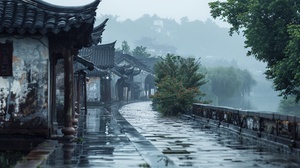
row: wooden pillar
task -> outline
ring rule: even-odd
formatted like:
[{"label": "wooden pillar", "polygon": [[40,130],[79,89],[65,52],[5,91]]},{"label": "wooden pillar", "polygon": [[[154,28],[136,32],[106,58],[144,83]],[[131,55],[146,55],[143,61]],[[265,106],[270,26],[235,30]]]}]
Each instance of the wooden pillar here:
[{"label": "wooden pillar", "polygon": [[151,88],[149,82],[147,85],[147,97],[149,100],[151,93]]},{"label": "wooden pillar", "polygon": [[80,114],[82,102],[82,98],[81,97],[83,84],[82,77],[83,76],[82,73],[83,73],[82,70],[78,72],[77,83],[77,113]]},{"label": "wooden pillar", "polygon": [[83,88],[85,83],[84,82],[85,78],[83,78],[83,73],[86,73],[82,70],[81,70],[77,72],[76,81],[77,81],[76,84],[76,100],[77,104],[75,104],[75,110],[74,114],[75,113],[74,117],[73,122],[74,127],[78,126],[79,121],[78,119],[81,114],[82,104],[84,103],[83,100],[84,93],[83,92]]},{"label": "wooden pillar", "polygon": [[54,134],[55,132],[58,128],[57,116],[56,105],[56,53],[52,54],[52,55],[50,59],[50,85],[51,97],[50,114],[51,112],[50,116],[51,130],[51,134]]},{"label": "wooden pillar", "polygon": [[104,77],[101,77],[100,82],[100,86],[101,88],[100,87],[101,98],[101,102],[104,102],[106,104],[110,103],[111,99],[111,78],[109,74]]},{"label": "wooden pillar", "polygon": [[111,111],[111,107],[112,101],[111,103],[112,99],[111,101],[112,97],[112,93],[110,92],[112,92],[111,85],[111,80],[112,82],[111,78],[111,74],[109,73],[106,79],[106,83],[107,95],[107,99],[106,106],[107,104],[106,108],[110,113]]},{"label": "wooden pillar", "polygon": [[149,96],[149,83],[146,83],[145,86],[146,97],[148,100]]},{"label": "wooden pillar", "polygon": [[72,122],[73,126],[75,129],[75,131],[77,127],[78,129],[78,120],[79,112],[78,114],[79,109],[80,97],[80,89],[79,89],[81,85],[80,84],[80,73],[78,72],[77,71],[74,75],[74,91],[75,91],[73,95],[74,97],[74,109],[72,115]]},{"label": "wooden pillar", "polygon": [[106,91],[107,95],[106,98],[107,96],[106,102],[109,104],[111,104],[111,96],[112,98],[111,93],[111,78],[110,73],[109,73],[106,79]]},{"label": "wooden pillar", "polygon": [[84,71],[82,71],[83,79],[83,92],[84,98],[83,99],[84,103],[85,117],[87,114],[87,80],[88,80],[86,76],[87,73]]},{"label": "wooden pillar", "polygon": [[105,77],[101,76],[100,77],[100,102],[105,102]]},{"label": "wooden pillar", "polygon": [[148,100],[150,98],[151,94],[151,87],[149,83],[148,85]]},{"label": "wooden pillar", "polygon": [[74,102],[73,97],[74,89],[73,84],[74,86],[73,80],[74,82],[73,63],[73,57],[70,50],[65,50],[64,54],[63,52],[64,64],[65,71],[64,76],[64,127],[62,128],[62,132],[64,135],[64,137],[71,138],[73,138],[75,134],[75,130],[73,127],[72,122],[74,107]]}]

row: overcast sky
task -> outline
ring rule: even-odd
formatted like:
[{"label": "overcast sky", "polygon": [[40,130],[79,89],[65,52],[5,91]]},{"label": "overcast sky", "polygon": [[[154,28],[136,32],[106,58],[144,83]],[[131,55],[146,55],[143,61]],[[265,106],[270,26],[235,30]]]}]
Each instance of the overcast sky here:
[{"label": "overcast sky", "polygon": [[[130,19],[134,20],[146,14],[150,14],[151,15],[155,14],[163,18],[174,19],[179,22],[182,17],[188,17],[190,21],[197,20],[205,21],[209,18],[211,18],[209,11],[208,3],[216,0],[102,0],[98,6],[97,15],[99,16],[109,14],[119,17],[117,18],[122,21],[123,20]],[[87,4],[94,1],[92,0],[43,0],[56,5],[71,6],[78,6]],[[220,21],[216,21],[217,24],[223,27],[229,27],[225,24]]]}]

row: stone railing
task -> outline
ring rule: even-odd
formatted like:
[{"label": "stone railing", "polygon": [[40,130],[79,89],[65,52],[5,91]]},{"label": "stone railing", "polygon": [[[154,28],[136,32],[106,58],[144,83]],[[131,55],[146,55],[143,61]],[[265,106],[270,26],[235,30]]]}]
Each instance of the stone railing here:
[{"label": "stone railing", "polygon": [[291,149],[300,149],[300,117],[280,114],[274,113],[262,112],[248,111],[235,109],[227,107],[222,107],[204,104],[193,103],[192,116],[196,118],[201,118],[201,120],[217,125],[219,127],[226,127],[237,132],[237,133],[247,135],[252,137],[256,139],[261,139],[278,144],[284,145]]}]

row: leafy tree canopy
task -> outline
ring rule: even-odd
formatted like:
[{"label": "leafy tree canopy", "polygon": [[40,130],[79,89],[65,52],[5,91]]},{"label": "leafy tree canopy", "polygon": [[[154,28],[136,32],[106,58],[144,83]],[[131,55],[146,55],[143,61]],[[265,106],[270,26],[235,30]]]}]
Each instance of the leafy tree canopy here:
[{"label": "leafy tree canopy", "polygon": [[[213,68],[208,68],[206,77],[209,82],[205,85],[209,85],[210,91],[209,90],[205,90],[206,95],[214,98],[214,94],[217,98],[215,103],[218,105],[223,105],[235,107],[239,107],[250,108],[244,106],[249,104],[245,101],[245,97],[250,94],[252,88],[256,83],[256,82],[252,77],[249,71],[236,68],[232,67],[217,67]],[[239,101],[233,101],[232,103],[231,99],[235,99]]]},{"label": "leafy tree canopy", "polygon": [[130,54],[130,47],[127,42],[128,41],[123,41],[122,44],[122,49],[121,49],[123,54]]},{"label": "leafy tree canopy", "polygon": [[300,107],[300,103],[296,103],[294,100],[295,98],[290,96],[288,97],[286,98],[288,99],[285,99],[281,100],[279,105],[279,109],[278,109],[280,113],[292,115],[298,115],[299,117]]},{"label": "leafy tree canopy", "polygon": [[167,115],[171,115],[175,114],[189,110],[192,105],[196,100],[197,97],[204,95],[200,92],[199,87],[205,83],[204,78],[206,76],[198,72],[200,65],[199,61],[197,61],[193,58],[184,58],[171,54],[167,54],[165,58],[161,57],[161,61],[155,64],[155,73],[156,77],[155,80],[157,88],[157,91],[153,97],[153,102],[158,107],[158,111],[160,111]]},{"label": "leafy tree canopy", "polygon": [[142,46],[138,46],[132,51],[132,55],[137,58],[147,58],[151,56],[151,54],[147,53],[146,49],[148,48]]},{"label": "leafy tree canopy", "polygon": [[241,31],[246,38],[245,47],[250,48],[247,55],[252,55],[259,60],[267,63],[267,69],[265,73],[268,79],[273,79],[275,90],[280,91],[282,96],[295,95],[296,101],[299,101],[300,97],[300,78],[299,45],[300,39],[299,37],[300,33],[299,26],[300,16],[299,14],[300,2],[293,0],[228,0],[224,2],[217,1],[209,3],[211,15],[215,18],[220,18],[231,24],[230,35],[231,35],[235,32],[240,33]]}]

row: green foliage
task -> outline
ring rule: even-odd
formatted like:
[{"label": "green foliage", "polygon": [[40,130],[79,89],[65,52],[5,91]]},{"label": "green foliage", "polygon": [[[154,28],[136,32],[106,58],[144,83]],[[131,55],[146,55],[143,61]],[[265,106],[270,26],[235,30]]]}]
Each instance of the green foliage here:
[{"label": "green foliage", "polygon": [[293,115],[297,115],[298,114],[299,116],[300,108],[300,103],[297,103],[293,100],[296,98],[292,97],[287,97],[286,99],[282,99],[280,102],[279,107],[279,109],[278,109],[280,113]]},{"label": "green foliage", "polygon": [[121,50],[123,54],[133,54],[131,55],[137,58],[147,58],[151,56],[151,54],[147,53],[146,49],[148,48],[142,46],[138,46],[131,51],[130,52],[130,47],[127,42],[128,41],[123,41],[122,44],[122,48]]},{"label": "green foliage", "polygon": [[182,58],[182,57],[171,54],[167,54],[165,58],[161,57],[162,61],[157,62],[155,66],[155,70],[156,76],[155,82],[158,83],[166,76],[169,76],[173,78],[176,78],[183,82],[184,87],[199,87],[205,83],[204,78],[206,76],[198,72],[199,68],[200,68],[200,64],[199,60],[197,61],[193,58]]},{"label": "green foliage", "polygon": [[200,93],[199,89],[195,87],[193,88],[188,88],[184,87],[183,82],[179,81],[179,79],[173,78],[169,76],[166,76],[157,84],[158,90],[153,97],[154,100],[157,105],[157,110],[164,113],[166,115],[176,115],[176,114],[181,112],[182,113],[191,108],[192,103],[196,102],[195,101],[195,97],[199,95],[200,95]]},{"label": "green foliage", "polygon": [[132,51],[132,55],[137,58],[147,58],[151,56],[151,54],[147,53],[146,50],[147,48],[142,46],[138,46]]},{"label": "green foliage", "polygon": [[290,36],[290,39],[285,49],[285,53],[287,57],[281,60],[275,65],[273,67],[272,72],[271,69],[269,75],[273,77],[276,85],[275,84],[275,89],[278,90],[284,90],[285,99],[286,97],[287,99],[287,95],[297,95],[293,97],[298,101],[300,97],[300,92],[299,88],[300,82],[300,32],[300,26],[298,25],[289,25],[288,28],[288,32]]},{"label": "green foliage", "polygon": [[127,42],[128,41],[123,41],[122,44],[122,49],[121,49],[123,54],[130,54],[130,47]]},{"label": "green foliage", "polygon": [[184,58],[170,54],[167,54],[166,58],[162,58],[162,61],[158,62],[155,66],[155,70],[157,91],[153,97],[153,103],[157,106],[157,110],[167,115],[176,115],[177,113],[184,112],[190,109],[192,105],[198,97],[204,95],[200,92],[199,87],[205,83],[204,79],[204,75],[198,72],[200,66],[199,61],[195,62],[195,59],[191,58],[184,59]]},{"label": "green foliage", "polygon": [[[205,88],[210,88],[210,91],[206,90],[206,94],[208,95],[212,94],[216,96],[216,101],[214,102],[218,105],[223,105],[237,107],[245,107],[243,106],[250,104],[248,103],[245,104],[245,97],[250,94],[252,88],[256,83],[256,82],[252,77],[250,73],[246,70],[242,70],[237,68],[231,67],[217,67],[215,68],[211,68],[207,70],[207,74],[206,76],[208,81],[210,81],[205,85],[209,85],[210,87],[205,86],[207,87]],[[232,101],[230,100],[235,99],[239,101]]]},{"label": "green foliage", "polygon": [[252,55],[259,60],[267,63],[267,69],[265,73],[268,79],[273,79],[275,90],[280,91],[282,96],[295,95],[296,101],[300,99],[299,85],[300,87],[299,72],[299,26],[298,26],[300,19],[299,11],[300,3],[298,3],[294,0],[228,0],[224,2],[217,1],[209,3],[211,10],[211,15],[215,18],[219,17],[231,24],[230,33],[231,34],[235,32],[240,33],[241,30],[246,38],[245,47],[251,48],[247,55]]}]

